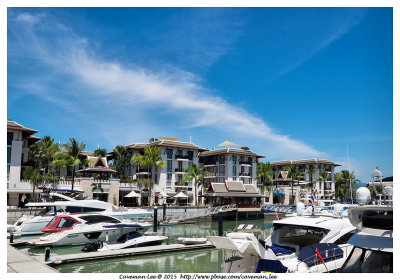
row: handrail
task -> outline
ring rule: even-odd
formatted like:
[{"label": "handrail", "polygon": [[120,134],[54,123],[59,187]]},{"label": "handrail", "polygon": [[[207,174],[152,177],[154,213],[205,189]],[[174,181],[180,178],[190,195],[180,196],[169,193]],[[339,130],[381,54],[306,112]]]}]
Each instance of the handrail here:
[{"label": "handrail", "polygon": [[[336,260],[337,259],[336,257],[340,255],[335,255],[335,250],[340,249],[343,251],[343,257],[348,256],[348,252],[347,251],[348,247],[350,247],[353,245],[348,244],[342,247],[326,250],[320,252],[320,253],[322,256],[327,253],[329,254],[330,251],[333,251],[332,260]],[[317,256],[317,254],[315,254],[301,261],[298,261],[297,266],[297,271],[301,263],[306,263],[311,260],[315,261],[314,262],[314,266],[320,264],[322,264]],[[346,254],[345,252],[346,249]]]}]

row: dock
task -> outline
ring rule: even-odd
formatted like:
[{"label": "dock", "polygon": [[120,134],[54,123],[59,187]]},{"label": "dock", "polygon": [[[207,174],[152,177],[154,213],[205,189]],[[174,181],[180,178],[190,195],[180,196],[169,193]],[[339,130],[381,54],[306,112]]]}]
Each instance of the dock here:
[{"label": "dock", "polygon": [[174,244],[154,246],[132,248],[97,252],[78,253],[62,255],[50,255],[50,261],[44,261],[44,256],[34,256],[35,259],[43,264],[48,265],[56,265],[66,263],[87,261],[94,260],[124,257],[137,256],[141,255],[167,253],[189,250],[201,249],[214,248],[211,242],[208,241],[204,244],[190,245],[178,244]]},{"label": "dock", "polygon": [[58,273],[58,271],[47,265],[42,262],[38,261],[37,258],[28,255],[18,250],[11,245],[7,244],[7,273]]}]

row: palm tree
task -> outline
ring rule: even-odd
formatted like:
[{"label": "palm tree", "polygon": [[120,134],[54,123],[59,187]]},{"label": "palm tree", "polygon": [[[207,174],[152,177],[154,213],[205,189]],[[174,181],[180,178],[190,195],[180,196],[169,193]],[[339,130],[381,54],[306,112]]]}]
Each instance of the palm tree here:
[{"label": "palm tree", "polygon": [[[159,155],[160,151],[158,147],[156,146],[147,146],[145,149],[143,162],[149,167],[149,172],[151,169],[151,176],[149,179],[153,177],[153,173],[152,172],[153,168],[160,168],[164,167],[166,163],[165,163]],[[153,188],[152,189],[153,181],[150,185],[150,196],[151,194],[150,201],[150,205],[153,205],[154,201],[153,202],[154,197]]]},{"label": "palm tree", "polygon": [[297,180],[302,177],[302,175],[300,171],[298,166],[296,165],[290,165],[283,168],[288,171],[289,171],[288,175],[291,179],[291,189],[292,193],[291,198],[289,203],[292,204],[294,203],[293,190],[294,185],[294,181]]},{"label": "palm tree", "polygon": [[102,157],[106,157],[107,153],[106,149],[101,149],[100,147],[98,148],[95,150],[94,149],[93,156],[98,156],[100,155]]},{"label": "palm tree", "polygon": [[51,164],[54,160],[56,152],[57,154],[60,150],[60,146],[58,143],[54,143],[54,139],[49,136],[44,136],[39,142],[35,143],[29,147],[29,159],[33,164],[35,168],[43,169],[45,174],[49,174],[51,170]]},{"label": "palm tree", "polygon": [[[356,182],[359,182],[359,180],[355,178],[354,172],[351,172],[351,173],[347,170],[342,170],[338,173],[335,173],[334,177],[335,179],[335,196],[342,199],[347,196],[348,193],[349,195],[349,189],[353,187]],[[351,181],[351,185],[350,187],[350,183]]]},{"label": "palm tree", "polygon": [[63,167],[72,166],[72,184],[71,189],[74,190],[75,170],[76,166],[83,165],[87,165],[92,166],[93,162],[87,159],[80,158],[81,154],[84,150],[86,145],[81,140],[80,144],[75,138],[69,138],[70,143],[62,144],[66,151],[66,153],[60,152],[55,155],[56,160],[53,162],[53,166],[58,166]]},{"label": "palm tree", "polygon": [[34,200],[35,198],[35,190],[36,188],[44,183],[44,178],[40,172],[40,170],[39,168],[35,168],[31,166],[29,166],[25,169],[24,174],[24,178],[28,180],[31,184],[33,187],[33,191],[32,196]]},{"label": "palm tree", "polygon": [[135,172],[137,175],[139,168],[145,164],[144,160],[144,156],[137,153],[138,154],[133,155],[131,159],[130,164],[136,169]]},{"label": "palm tree", "polygon": [[273,168],[270,163],[266,163],[258,162],[257,165],[257,177],[256,177],[258,184],[258,186],[264,190],[264,196],[265,194],[265,190],[270,191],[271,191],[273,183],[273,177],[274,173]]},{"label": "palm tree", "polygon": [[316,167],[315,169],[314,164],[310,164],[308,168],[307,168],[305,172],[309,174],[311,183],[311,193],[314,193],[313,175],[313,174],[316,170]]},{"label": "palm tree", "polygon": [[92,192],[94,195],[94,191],[97,190],[101,191],[102,194],[104,191],[103,187],[102,189],[102,184],[100,183],[92,183],[91,186],[93,186],[92,188]]},{"label": "palm tree", "polygon": [[[192,164],[189,168],[185,169],[184,178],[182,178],[186,181],[190,181],[194,179],[194,188],[195,186],[194,196],[195,206],[197,206],[198,202],[198,192],[197,187],[201,187],[204,182],[204,176],[208,176],[209,172],[203,170],[203,168],[199,168],[196,164]],[[203,190],[203,188],[200,189]]]},{"label": "palm tree", "polygon": [[113,150],[113,152],[115,155],[114,163],[116,171],[117,171],[117,176],[121,179],[125,179],[126,177],[126,169],[129,165],[130,159],[128,155],[126,147],[121,145],[117,145]]},{"label": "palm tree", "polygon": [[319,180],[322,180],[324,185],[323,188],[324,192],[323,192],[324,194],[324,198],[326,195],[326,182],[328,179],[329,174],[330,176],[329,172],[324,169],[323,169],[320,171]]}]

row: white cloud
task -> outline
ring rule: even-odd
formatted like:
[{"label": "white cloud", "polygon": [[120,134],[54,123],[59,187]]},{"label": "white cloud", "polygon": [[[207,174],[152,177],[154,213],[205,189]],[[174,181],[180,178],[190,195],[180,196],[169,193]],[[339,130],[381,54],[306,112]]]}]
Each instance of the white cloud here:
[{"label": "white cloud", "polygon": [[33,15],[28,13],[21,13],[14,19],[17,21],[26,22],[30,24],[35,24],[41,21],[42,18],[46,17],[46,15],[42,13],[37,15]]},{"label": "white cloud", "polygon": [[[266,153],[272,149],[274,153],[280,153],[282,157],[318,157],[321,153],[309,145],[286,135],[277,134],[263,119],[254,116],[246,110],[215,95],[212,90],[201,85],[198,78],[194,74],[183,71],[178,68],[160,66],[160,70],[149,70],[144,67],[134,66],[126,66],[119,62],[102,60],[87,46],[91,43],[88,39],[79,37],[70,30],[63,30],[57,27],[57,23],[45,23],[57,29],[57,33],[60,38],[50,38],[41,37],[32,30],[26,30],[21,39],[27,51],[43,63],[54,68],[56,72],[66,73],[76,81],[74,85],[77,90],[73,94],[79,108],[86,102],[98,102],[100,107],[107,107],[109,124],[118,122],[130,110],[139,115],[146,115],[139,124],[153,123],[170,118],[179,119],[179,124],[185,127],[209,127],[217,130],[222,134],[236,135],[250,143],[254,141],[265,142],[265,150],[261,151]],[[20,14],[15,18],[30,23],[38,22],[33,15],[26,14]],[[56,99],[58,103],[63,98],[70,103],[71,96],[66,97],[61,94]],[[158,119],[150,120],[152,113],[157,110],[159,114]],[[51,91],[44,91],[43,95],[48,93],[55,94]],[[45,96],[48,100],[53,99],[52,96]],[[79,109],[74,111],[79,114]],[[94,110],[93,115],[98,113]]]}]

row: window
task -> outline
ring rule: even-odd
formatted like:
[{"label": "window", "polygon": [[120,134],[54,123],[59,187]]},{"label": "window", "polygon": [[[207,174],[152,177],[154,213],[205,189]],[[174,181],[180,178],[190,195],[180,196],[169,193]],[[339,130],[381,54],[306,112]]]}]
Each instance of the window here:
[{"label": "window", "polygon": [[166,149],[167,157],[167,159],[172,159],[173,152],[172,149]]},{"label": "window", "polygon": [[220,156],[219,159],[219,164],[225,164],[225,156]]},{"label": "window", "polygon": [[181,156],[182,154],[182,150],[178,150],[177,152],[178,153],[176,154]]},{"label": "window", "polygon": [[88,222],[86,223],[88,224],[92,224],[104,222],[105,223],[120,223],[120,221],[116,219],[109,216],[99,215],[90,215],[86,216],[81,216],[80,218]]},{"label": "window", "polygon": [[234,164],[238,163],[237,162],[237,156],[232,156],[233,165]]},{"label": "window", "polygon": [[193,159],[193,151],[188,151],[188,158],[191,162]]},{"label": "window", "polygon": [[233,181],[236,181],[238,179],[235,177],[233,177]]},{"label": "window", "polygon": [[353,230],[345,234],[337,240],[334,243],[338,245],[345,244],[346,244],[349,239],[357,232],[357,230]]},{"label": "window", "polygon": [[10,132],[7,132],[7,145],[12,145],[13,137],[14,137],[14,133]]},{"label": "window", "polygon": [[167,172],[172,172],[172,160],[167,160]]},{"label": "window", "polygon": [[221,165],[223,166],[219,166],[219,172],[220,176],[224,176],[225,172],[225,165]]},{"label": "window", "polygon": [[237,169],[236,171],[237,168],[236,167],[238,166],[234,165],[233,166],[233,176],[236,176]]},{"label": "window", "polygon": [[7,147],[7,162],[9,165],[11,158],[11,147]]},{"label": "window", "polygon": [[57,226],[57,228],[70,228],[75,222],[74,220],[67,218],[62,218]]},{"label": "window", "polygon": [[171,184],[172,174],[168,173],[167,176],[167,186],[171,186]]}]

